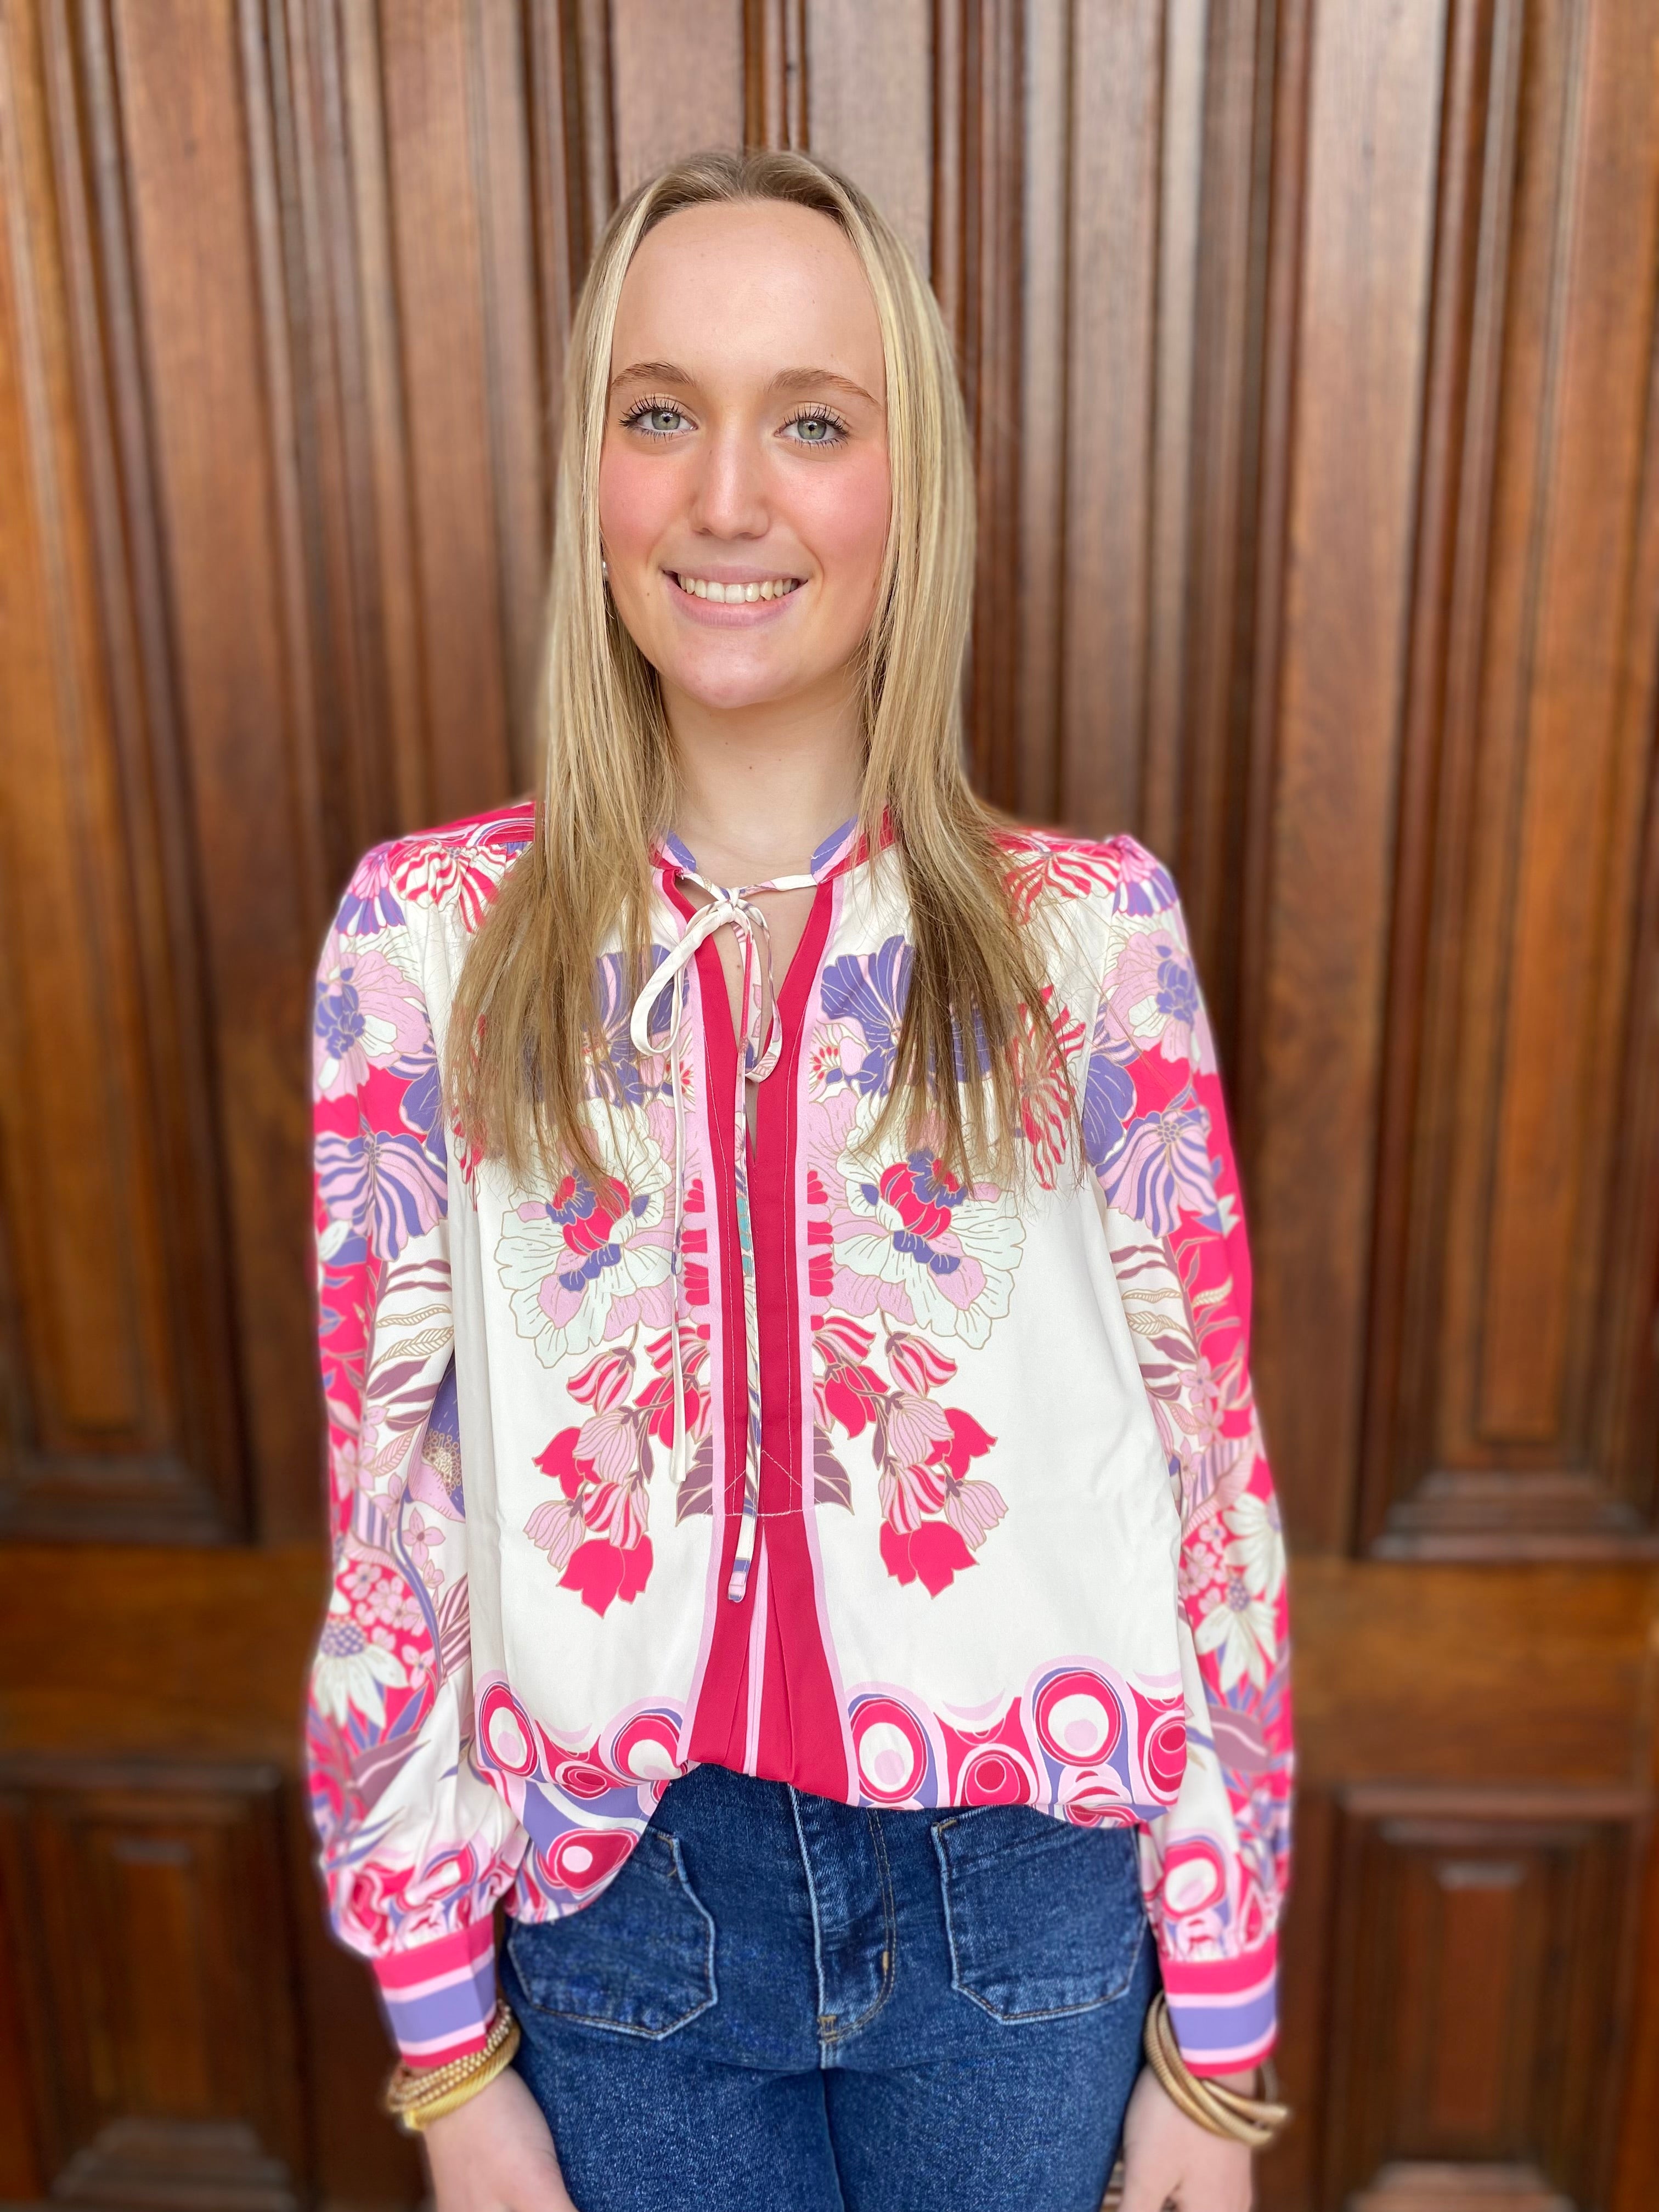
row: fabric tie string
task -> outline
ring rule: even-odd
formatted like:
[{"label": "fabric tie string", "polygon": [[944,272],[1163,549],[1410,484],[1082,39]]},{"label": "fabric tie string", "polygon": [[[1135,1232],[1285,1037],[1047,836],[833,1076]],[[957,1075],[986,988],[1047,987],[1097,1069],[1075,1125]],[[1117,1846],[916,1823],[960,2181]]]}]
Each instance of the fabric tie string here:
[{"label": "fabric tie string", "polygon": [[[674,1401],[674,1431],[670,1479],[677,1486],[684,1476],[687,1439],[683,1353],[680,1336],[681,1250],[685,1185],[684,1098],[680,1048],[688,1003],[686,982],[691,963],[703,945],[723,927],[732,927],[742,947],[743,958],[732,1129],[738,1244],[743,1280],[748,1401],[744,1494],[737,1547],[726,1589],[728,1600],[743,1601],[756,1547],[759,1501],[762,1419],[757,1296],[747,1178],[748,1139],[745,1084],[763,1081],[777,1066],[782,1042],[781,1021],[773,982],[770,935],[764,912],[751,902],[758,894],[816,889],[814,875],[782,876],[763,883],[733,888],[713,884],[690,868],[676,868],[678,879],[695,884],[708,899],[685,923],[677,943],[654,969],[634,1000],[629,1034],[635,1053],[642,1057],[666,1054],[674,1113],[674,1224],[672,1264],[674,1308],[671,1330]],[[659,1045],[652,1037],[652,1017],[665,993],[672,994],[667,1040]]]}]

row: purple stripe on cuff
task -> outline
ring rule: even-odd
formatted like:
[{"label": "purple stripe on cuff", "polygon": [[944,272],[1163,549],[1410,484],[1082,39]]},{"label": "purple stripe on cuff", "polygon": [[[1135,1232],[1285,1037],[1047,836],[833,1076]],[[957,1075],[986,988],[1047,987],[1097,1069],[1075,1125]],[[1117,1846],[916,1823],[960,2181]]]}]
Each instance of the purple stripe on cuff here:
[{"label": "purple stripe on cuff", "polygon": [[495,1956],[488,1921],[481,1926],[376,1961],[380,1993],[391,2032],[401,2051],[414,2063],[431,2066],[477,2048],[483,2042],[495,2005]]},{"label": "purple stripe on cuff", "polygon": [[490,2018],[495,2002],[493,1961],[483,1961],[482,1972],[450,1986],[417,1995],[383,1990],[388,2016],[398,2042],[426,2044],[439,2037],[457,2038]]},{"label": "purple stripe on cuff", "polygon": [[1167,1993],[1170,2018],[1182,2056],[1193,2063],[1226,2067],[1248,2065],[1273,2045],[1276,2024],[1276,1992],[1271,1984],[1258,1996],[1237,2003],[1186,2003],[1180,1993]]}]

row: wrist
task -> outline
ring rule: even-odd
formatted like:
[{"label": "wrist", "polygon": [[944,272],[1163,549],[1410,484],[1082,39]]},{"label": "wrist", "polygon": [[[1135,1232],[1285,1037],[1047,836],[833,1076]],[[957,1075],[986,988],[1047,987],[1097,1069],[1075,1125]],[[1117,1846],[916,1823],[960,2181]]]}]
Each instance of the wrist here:
[{"label": "wrist", "polygon": [[510,2065],[520,2039],[518,2025],[507,2006],[499,2000],[482,2049],[446,2064],[422,2068],[401,2061],[388,2081],[384,2099],[386,2108],[405,2133],[417,2134],[476,2098]]},{"label": "wrist", "polygon": [[1142,2038],[1147,2063],[1166,2096],[1185,2117],[1212,2134],[1229,2137],[1252,2150],[1266,2148],[1282,2130],[1291,2117],[1289,2108],[1279,2100],[1275,2078],[1268,2072],[1266,2097],[1255,2095],[1253,2075],[1250,2092],[1230,2087],[1224,2076],[1196,2075],[1188,2066],[1176,2041],[1164,1993],[1155,1996],[1147,2013]]}]

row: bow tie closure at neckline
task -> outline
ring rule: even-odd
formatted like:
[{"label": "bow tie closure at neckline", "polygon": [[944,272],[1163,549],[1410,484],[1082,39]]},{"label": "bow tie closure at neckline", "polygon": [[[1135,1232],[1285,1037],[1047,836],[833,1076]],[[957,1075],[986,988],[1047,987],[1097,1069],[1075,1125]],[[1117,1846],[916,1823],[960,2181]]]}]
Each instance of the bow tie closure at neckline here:
[{"label": "bow tie closure at neckline", "polygon": [[[709,899],[686,921],[678,940],[654,969],[633,1003],[629,1035],[641,1057],[666,1055],[674,1113],[674,1224],[671,1269],[674,1310],[671,1328],[674,1410],[670,1480],[677,1486],[684,1478],[687,1447],[684,1364],[680,1330],[681,1248],[685,1181],[684,1103],[680,1049],[688,1003],[686,974],[699,949],[721,928],[732,927],[742,946],[743,963],[733,1116],[733,1161],[746,1337],[748,1413],[744,1492],[738,1544],[726,1592],[729,1601],[743,1601],[754,1554],[758,1516],[762,1419],[757,1297],[748,1188],[745,1083],[763,1081],[778,1065],[783,1032],[773,976],[770,933],[763,911],[751,902],[758,894],[814,889],[842,858],[854,825],[848,823],[814,852],[811,873],[781,876],[761,883],[731,888],[709,882],[697,872],[691,854],[676,840],[666,841],[665,861],[680,880],[695,884]],[[666,1041],[659,1045],[651,1036],[652,1016],[665,993],[672,991],[672,1005]]]}]

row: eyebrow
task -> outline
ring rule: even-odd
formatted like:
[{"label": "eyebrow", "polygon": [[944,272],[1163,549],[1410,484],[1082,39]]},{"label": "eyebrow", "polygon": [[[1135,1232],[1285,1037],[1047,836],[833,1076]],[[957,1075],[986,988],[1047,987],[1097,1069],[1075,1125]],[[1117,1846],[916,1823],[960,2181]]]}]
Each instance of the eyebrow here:
[{"label": "eyebrow", "polygon": [[[875,407],[879,405],[872,394],[855,381],[830,370],[804,367],[781,371],[769,381],[769,391],[781,394],[827,386]],[[635,362],[611,378],[611,392],[632,383],[661,383],[695,388],[697,380],[678,364],[659,361]]]}]

